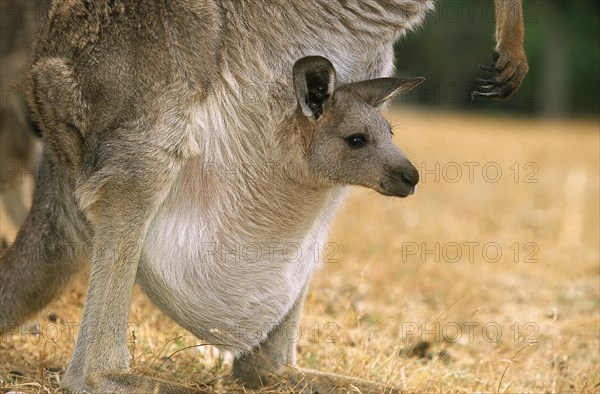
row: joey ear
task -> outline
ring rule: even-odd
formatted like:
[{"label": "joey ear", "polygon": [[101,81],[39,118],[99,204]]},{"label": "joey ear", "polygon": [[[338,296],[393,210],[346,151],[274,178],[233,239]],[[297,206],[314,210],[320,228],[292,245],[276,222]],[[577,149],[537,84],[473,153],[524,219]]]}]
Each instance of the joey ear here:
[{"label": "joey ear", "polygon": [[304,115],[315,120],[321,116],[325,102],[329,99],[335,89],[336,77],[336,72],[334,67],[328,59],[318,56],[310,56],[299,59],[294,65],[293,70],[294,88],[299,105]]},{"label": "joey ear", "polygon": [[362,99],[373,107],[378,107],[390,99],[399,94],[410,90],[423,82],[426,78],[420,77],[407,79],[399,78],[380,78],[352,83],[342,86],[341,89],[350,89]]}]

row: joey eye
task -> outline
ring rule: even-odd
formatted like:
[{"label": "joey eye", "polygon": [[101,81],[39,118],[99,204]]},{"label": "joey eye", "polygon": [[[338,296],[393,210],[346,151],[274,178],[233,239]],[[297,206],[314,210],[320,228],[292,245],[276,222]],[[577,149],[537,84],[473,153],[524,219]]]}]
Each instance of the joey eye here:
[{"label": "joey eye", "polygon": [[346,138],[346,140],[350,147],[355,149],[363,146],[367,143],[367,139],[365,135],[363,134],[353,134]]}]

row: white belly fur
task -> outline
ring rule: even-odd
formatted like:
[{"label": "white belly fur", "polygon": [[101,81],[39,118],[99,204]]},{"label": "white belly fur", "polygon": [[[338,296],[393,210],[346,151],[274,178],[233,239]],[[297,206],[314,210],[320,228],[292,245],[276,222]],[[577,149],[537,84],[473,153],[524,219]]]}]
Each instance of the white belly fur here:
[{"label": "white belly fur", "polygon": [[[262,240],[260,233],[254,235],[242,220],[235,217],[242,207],[225,203],[217,190],[198,175],[200,159],[192,159],[151,226],[145,243],[138,273],[138,281],[149,296],[165,313],[201,339],[235,353],[251,349],[263,341],[267,335],[285,316],[301,293],[318,261],[318,249],[323,246],[328,226],[342,195],[341,189],[329,197],[309,229],[301,235],[290,236],[288,231]],[[265,233],[278,234],[276,230],[265,228]]]}]

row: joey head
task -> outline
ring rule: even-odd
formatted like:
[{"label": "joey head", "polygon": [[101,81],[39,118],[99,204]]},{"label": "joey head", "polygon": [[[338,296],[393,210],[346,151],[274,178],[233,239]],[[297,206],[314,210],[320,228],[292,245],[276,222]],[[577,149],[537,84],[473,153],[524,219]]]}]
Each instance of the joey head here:
[{"label": "joey head", "polygon": [[294,85],[298,103],[298,108],[295,115],[297,127],[301,130],[304,150],[310,173],[321,183],[364,186],[390,196],[405,197],[413,193],[419,180],[419,175],[416,169],[401,150],[393,144],[391,126],[380,113],[380,107],[397,94],[407,91],[421,83],[425,78],[402,79],[398,78],[381,78],[357,82],[336,87],[336,72],[330,61],[322,57],[312,56],[300,59],[294,66]]}]

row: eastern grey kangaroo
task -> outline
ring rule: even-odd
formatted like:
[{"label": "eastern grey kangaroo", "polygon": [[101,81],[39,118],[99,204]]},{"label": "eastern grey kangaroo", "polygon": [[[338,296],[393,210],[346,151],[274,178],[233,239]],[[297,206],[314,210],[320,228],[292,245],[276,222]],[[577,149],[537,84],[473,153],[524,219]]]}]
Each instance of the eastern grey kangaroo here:
[{"label": "eastern grey kangaroo", "polygon": [[[344,185],[362,185],[393,196],[407,196],[419,178],[414,168],[390,140],[389,127],[375,108],[396,93],[416,85],[420,80],[378,79],[392,72],[392,45],[405,31],[419,24],[434,2],[427,0],[369,0],[350,2],[272,0],[269,4],[211,0],[158,3],[123,1],[73,1],[55,1],[37,45],[30,77],[29,103],[43,130],[45,148],[32,209],[11,250],[2,257],[0,285],[0,319],[3,329],[22,321],[54,298],[73,274],[91,260],[90,288],[76,347],[63,384],[71,392],[146,391],[178,392],[181,387],[127,374],[126,326],[133,282],[137,280],[157,305],[190,331],[235,353],[234,374],[250,384],[284,379],[311,382],[311,389],[327,392],[345,384],[376,390],[378,386],[329,374],[294,370],[295,344],[284,341],[282,331],[298,319],[304,292],[314,261],[282,266],[281,260],[229,261],[205,245],[250,244],[265,247],[291,242],[304,251],[323,242],[327,226],[343,196]],[[207,176],[206,167],[248,167],[243,177],[223,181]],[[504,86],[503,74],[493,85]]]}]

